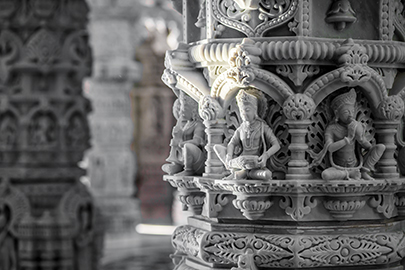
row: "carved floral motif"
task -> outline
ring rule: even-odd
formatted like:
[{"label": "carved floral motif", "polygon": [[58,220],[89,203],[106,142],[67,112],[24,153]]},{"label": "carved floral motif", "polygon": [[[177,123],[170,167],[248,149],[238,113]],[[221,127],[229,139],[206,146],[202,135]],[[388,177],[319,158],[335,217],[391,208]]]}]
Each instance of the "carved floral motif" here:
[{"label": "carved floral motif", "polygon": [[363,208],[366,202],[367,197],[338,197],[327,197],[323,203],[324,206],[335,219],[340,220],[347,220],[351,218],[357,211]]},{"label": "carved floral motif", "polygon": [[268,30],[284,24],[293,18],[297,10],[298,0],[218,0],[213,0],[211,5],[212,5],[213,14],[216,20],[225,26],[235,29],[245,34],[249,37],[260,37]]},{"label": "carved floral motif", "polygon": [[178,251],[200,258],[206,262],[224,265],[236,264],[245,258],[247,254],[252,256],[254,264],[258,267],[267,267],[300,268],[326,266],[337,266],[387,264],[399,261],[405,255],[402,250],[405,246],[404,232],[384,232],[356,234],[304,235],[261,234],[257,233],[253,234],[236,232],[209,232],[189,226],[182,226],[177,229],[173,235],[173,244]]},{"label": "carved floral motif", "polygon": [[310,196],[283,196],[279,203],[280,207],[285,210],[285,213],[290,216],[293,220],[298,220],[302,219],[305,215],[309,214],[313,208],[317,205],[317,201],[314,197]]},{"label": "carved floral motif", "polygon": [[316,107],[314,102],[311,98],[306,95],[302,94],[296,94],[294,95],[289,97],[285,102],[283,106],[283,110],[288,119],[299,120],[305,120],[310,118],[314,112],[315,108]]},{"label": "carved floral motif", "polygon": [[273,202],[271,202],[269,198],[265,197],[250,197],[238,196],[237,199],[233,200],[232,202],[235,207],[235,208],[239,209],[246,218],[250,220],[256,220],[263,216],[264,216],[265,211],[270,208],[273,204]]},{"label": "carved floral motif", "polygon": [[380,117],[388,120],[399,121],[402,117],[404,114],[404,108],[405,108],[403,99],[400,96],[396,95],[392,95],[394,96],[389,96],[385,98],[383,102],[380,105],[378,109],[379,112],[382,117]]}]

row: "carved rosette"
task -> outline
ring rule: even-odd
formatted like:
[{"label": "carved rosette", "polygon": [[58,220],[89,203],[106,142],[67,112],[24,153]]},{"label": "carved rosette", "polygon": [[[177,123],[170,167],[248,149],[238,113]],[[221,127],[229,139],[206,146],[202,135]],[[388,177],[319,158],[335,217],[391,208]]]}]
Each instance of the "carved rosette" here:
[{"label": "carved rosette", "polygon": [[302,120],[306,120],[310,118],[314,112],[316,107],[314,102],[313,99],[308,96],[304,94],[297,94],[290,96],[284,103],[283,107],[283,111],[287,118],[293,120],[299,121]]},{"label": "carved rosette", "polygon": [[328,210],[332,217],[338,220],[342,220],[342,221],[351,219],[356,212],[364,207],[368,198],[369,197],[363,196],[337,196],[331,197],[331,196],[326,198],[323,202],[324,207]]}]

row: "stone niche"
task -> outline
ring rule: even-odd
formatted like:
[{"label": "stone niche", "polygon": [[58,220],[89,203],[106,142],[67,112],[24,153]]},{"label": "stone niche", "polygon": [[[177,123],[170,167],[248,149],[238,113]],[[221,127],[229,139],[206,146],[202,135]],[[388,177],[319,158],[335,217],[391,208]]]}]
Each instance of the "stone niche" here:
[{"label": "stone niche", "polygon": [[402,71],[405,66],[405,26],[403,1],[389,0],[173,0],[174,7],[184,16],[184,42],[175,50],[167,52],[163,80],[178,97],[172,108],[178,123],[173,128],[170,157],[162,168],[167,174],[163,179],[178,189],[184,208],[193,212],[186,225],[178,227],[173,235],[175,269],[342,269],[348,267],[359,269],[403,269],[402,261],[405,255],[405,179],[404,174],[405,154],[403,130],[405,88]]}]

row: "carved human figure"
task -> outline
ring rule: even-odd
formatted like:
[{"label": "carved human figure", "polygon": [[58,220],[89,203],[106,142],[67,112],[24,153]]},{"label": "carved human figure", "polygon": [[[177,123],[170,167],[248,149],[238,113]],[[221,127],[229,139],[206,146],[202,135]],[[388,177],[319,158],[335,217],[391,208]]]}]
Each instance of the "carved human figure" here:
[{"label": "carved human figure", "polygon": [[15,118],[9,115],[5,115],[1,120],[0,125],[0,146],[4,148],[11,148],[16,140],[17,127],[16,120]]},{"label": "carved human figure", "polygon": [[178,108],[177,112],[174,111],[174,116],[178,115],[176,125],[173,129],[173,138],[171,142],[171,152],[169,158],[166,160],[171,163],[162,165],[162,170],[170,175],[184,176],[201,175],[204,170],[204,163],[206,159],[206,155],[203,148],[205,145],[205,137],[204,126],[198,114],[198,104],[190,97],[180,90],[180,92],[177,106],[173,106]]},{"label": "carved human figure", "polygon": [[356,121],[355,116],[356,93],[353,88],[348,92],[337,96],[331,103],[331,107],[335,115],[335,122],[328,125],[325,132],[325,144],[323,152],[318,158],[323,158],[328,151],[329,154],[331,166],[322,172],[322,178],[325,180],[347,180],[356,179],[373,180],[369,173],[374,170],[374,165],[378,162],[385,150],[385,146],[381,144],[372,145],[365,137],[365,128],[361,122]]},{"label": "carved human figure", "polygon": [[7,207],[4,203],[0,203],[0,261],[0,270],[17,270],[17,264],[15,247],[13,238],[9,234],[10,215]]},{"label": "carved human figure", "polygon": [[[218,156],[227,168],[231,171],[231,174],[223,179],[253,179],[266,180],[272,178],[272,172],[266,166],[267,160],[280,149],[280,145],[272,130],[265,121],[259,117],[258,112],[259,102],[264,102],[264,97],[262,93],[254,89],[241,90],[236,97],[241,118],[243,122],[237,129],[230,140],[227,147],[220,145],[215,145],[214,149]],[[241,149],[241,151],[236,150]]]},{"label": "carved human figure", "polygon": [[35,119],[34,120],[31,130],[31,143],[34,145],[39,146],[43,146],[48,145],[52,143],[56,140],[56,135],[55,130],[54,123],[50,116],[46,115],[41,115]]},{"label": "carved human figure", "polygon": [[75,115],[70,119],[69,124],[67,131],[67,134],[68,140],[71,145],[75,147],[83,145],[85,142],[86,133],[83,121],[79,115]]}]

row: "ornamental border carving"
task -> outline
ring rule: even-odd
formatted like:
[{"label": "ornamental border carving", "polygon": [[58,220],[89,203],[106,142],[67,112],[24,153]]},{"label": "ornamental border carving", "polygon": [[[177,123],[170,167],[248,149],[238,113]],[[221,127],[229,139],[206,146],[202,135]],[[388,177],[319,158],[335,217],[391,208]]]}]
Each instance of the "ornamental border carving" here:
[{"label": "ornamental border carving", "polygon": [[321,234],[298,234],[292,235],[231,232],[211,232],[185,225],[177,228],[172,237],[172,242],[177,251],[199,259],[206,263],[212,263],[223,266],[236,265],[240,257],[244,255],[249,248],[253,253],[256,266],[263,267],[302,268],[309,267],[332,266],[358,266],[388,264],[398,262],[404,257],[405,241],[405,232],[389,232]]},{"label": "ornamental border carving", "polygon": [[[260,56],[262,60],[263,64],[280,61],[290,60],[315,61],[332,62],[335,52],[344,40],[316,39],[304,37],[293,37],[280,40],[280,38],[267,38],[267,41],[258,41],[254,44],[263,51]],[[380,64],[405,64],[405,45],[401,42],[391,41],[390,43],[375,41],[372,44],[362,40],[356,40],[357,43],[361,45],[366,49],[366,53],[369,57],[368,63],[373,65]],[[204,66],[216,64],[221,65],[227,62],[230,50],[238,44],[237,42],[222,42],[219,40],[214,40],[210,44],[198,44],[190,47],[189,52],[191,62]]]}]

